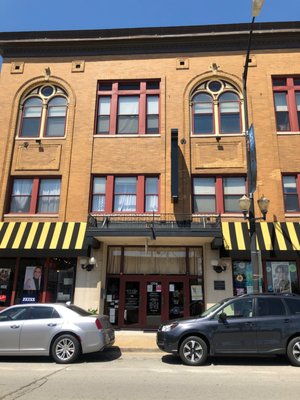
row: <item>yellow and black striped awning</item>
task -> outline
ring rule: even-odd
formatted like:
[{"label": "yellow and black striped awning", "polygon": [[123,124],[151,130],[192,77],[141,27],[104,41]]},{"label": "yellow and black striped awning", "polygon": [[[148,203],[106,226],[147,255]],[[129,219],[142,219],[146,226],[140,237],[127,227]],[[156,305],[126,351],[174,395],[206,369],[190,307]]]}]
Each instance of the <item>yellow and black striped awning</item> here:
[{"label": "yellow and black striped awning", "polygon": [[[272,223],[268,222],[260,222],[256,224],[256,242],[257,250],[266,251],[300,251],[300,224],[293,222],[276,222]],[[236,251],[250,250],[250,245],[249,222],[222,222],[222,228],[224,248],[227,250],[238,250]]]},{"label": "yellow and black striped awning", "polygon": [[4,256],[8,254],[15,256],[19,254],[36,254],[37,252],[41,255],[43,254],[50,256],[53,251],[54,255],[67,253],[74,254],[83,250],[86,228],[87,223],[77,222],[0,222],[0,255]]}]

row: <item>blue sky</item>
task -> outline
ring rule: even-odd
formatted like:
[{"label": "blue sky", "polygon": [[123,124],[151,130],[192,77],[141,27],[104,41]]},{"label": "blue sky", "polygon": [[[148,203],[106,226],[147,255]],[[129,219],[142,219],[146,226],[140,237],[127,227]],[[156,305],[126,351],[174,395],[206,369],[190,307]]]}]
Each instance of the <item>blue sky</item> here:
[{"label": "blue sky", "polygon": [[[51,30],[96,29],[161,26],[196,25],[250,22],[251,18],[251,0],[112,0],[51,0],[47,1],[37,0],[0,0],[0,31],[28,31]],[[256,18],[258,22],[289,21],[300,19],[300,0],[266,0],[260,15]]]}]

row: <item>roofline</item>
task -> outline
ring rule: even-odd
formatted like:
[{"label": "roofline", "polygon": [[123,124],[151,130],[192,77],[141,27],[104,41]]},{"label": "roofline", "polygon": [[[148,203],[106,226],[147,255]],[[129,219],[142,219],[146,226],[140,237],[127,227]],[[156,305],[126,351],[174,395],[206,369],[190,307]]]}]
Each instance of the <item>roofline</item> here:
[{"label": "roofline", "polygon": [[[249,34],[250,22],[241,24],[233,24],[165,27],[136,28],[93,30],[49,31],[23,32],[0,32],[0,53],[4,57],[63,56],[78,56],[118,54],[131,54],[177,52],[200,51],[229,51],[245,49]],[[273,48],[299,48],[300,21],[293,22],[271,22],[254,24],[252,48],[264,49]]]}]

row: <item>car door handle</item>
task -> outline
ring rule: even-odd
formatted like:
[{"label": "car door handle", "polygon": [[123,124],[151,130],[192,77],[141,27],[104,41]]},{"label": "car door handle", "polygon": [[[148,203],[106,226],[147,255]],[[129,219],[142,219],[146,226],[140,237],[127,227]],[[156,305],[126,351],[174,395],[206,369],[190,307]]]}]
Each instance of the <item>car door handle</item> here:
[{"label": "car door handle", "polygon": [[48,326],[50,327],[54,327],[58,325],[55,323],[49,323]]},{"label": "car door handle", "polygon": [[15,329],[21,328],[20,327],[20,325],[13,325],[11,326],[10,327],[10,328]]},{"label": "car door handle", "polygon": [[290,319],[284,319],[284,323],[289,323],[290,321]]},{"label": "car door handle", "polygon": [[250,327],[254,327],[256,325],[252,322],[245,322],[245,325]]}]

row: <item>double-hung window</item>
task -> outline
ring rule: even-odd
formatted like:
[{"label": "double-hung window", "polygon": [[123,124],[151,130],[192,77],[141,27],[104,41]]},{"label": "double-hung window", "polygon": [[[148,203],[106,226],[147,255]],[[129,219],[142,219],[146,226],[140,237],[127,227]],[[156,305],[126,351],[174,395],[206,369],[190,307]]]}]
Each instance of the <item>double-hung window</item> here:
[{"label": "double-hung window", "polygon": [[201,83],[193,92],[191,97],[192,115],[192,133],[196,135],[208,135],[212,134],[216,135],[225,134],[236,134],[242,132],[241,113],[241,99],[238,90],[230,83],[223,80],[212,80]]},{"label": "double-hung window", "polygon": [[157,212],[159,207],[159,179],[155,176],[145,176],[141,175],[133,176],[111,176],[93,177],[91,212],[116,213],[134,213]]},{"label": "double-hung window", "polygon": [[283,183],[284,202],[285,204],[285,212],[300,212],[300,174],[295,174],[297,175],[285,175],[282,177]]},{"label": "double-hung window", "polygon": [[61,178],[52,178],[15,178],[12,184],[12,188],[9,213],[28,213],[33,214],[40,213],[47,214],[58,213],[59,209],[60,194]]},{"label": "double-hung window", "polygon": [[284,77],[282,78],[273,78],[273,87],[274,101],[276,121],[276,127],[278,132],[287,132],[291,131],[295,132],[300,131],[300,78],[292,77]]},{"label": "double-hung window", "polygon": [[239,199],[245,194],[246,188],[246,181],[245,177],[229,177],[215,176],[211,177],[193,177],[193,213],[203,213],[207,214],[214,213],[233,213],[240,212]]},{"label": "double-hung window", "polygon": [[125,81],[115,82],[99,82],[98,87],[98,98],[96,132],[97,135],[111,135],[120,134],[124,135],[131,134],[159,134],[159,106],[160,84],[158,80],[149,80],[145,81],[137,81],[129,82]]},{"label": "double-hung window", "polygon": [[60,88],[54,85],[45,85],[34,89],[24,97],[21,103],[20,118],[19,131],[18,136],[24,138],[62,137],[64,137],[65,133],[67,110],[68,103],[66,93]]}]

